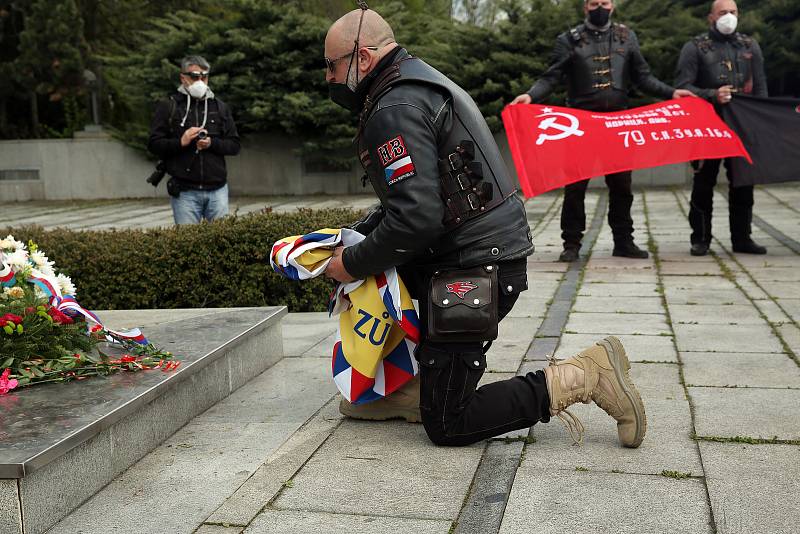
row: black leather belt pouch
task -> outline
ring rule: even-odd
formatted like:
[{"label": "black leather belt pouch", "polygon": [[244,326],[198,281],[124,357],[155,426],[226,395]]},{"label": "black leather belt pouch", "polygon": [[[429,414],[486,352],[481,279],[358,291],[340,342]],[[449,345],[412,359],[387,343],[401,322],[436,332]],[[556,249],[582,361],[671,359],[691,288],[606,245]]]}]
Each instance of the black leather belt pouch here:
[{"label": "black leather belt pouch", "polygon": [[497,265],[486,265],[466,269],[438,272],[433,275],[430,283],[427,316],[428,341],[436,342],[457,342],[490,341],[496,339],[498,334]]}]

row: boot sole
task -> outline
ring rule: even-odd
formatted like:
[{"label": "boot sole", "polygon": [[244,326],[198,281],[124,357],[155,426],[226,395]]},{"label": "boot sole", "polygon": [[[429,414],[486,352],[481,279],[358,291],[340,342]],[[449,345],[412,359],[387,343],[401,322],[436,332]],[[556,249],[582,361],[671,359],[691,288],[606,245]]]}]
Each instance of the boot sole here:
[{"label": "boot sole", "polygon": [[644,405],[639,392],[629,377],[630,363],[624,348],[619,339],[611,335],[599,343],[606,349],[617,379],[633,407],[637,425],[637,432],[633,443],[623,445],[629,448],[638,448],[642,442],[646,433],[647,423],[647,419]]}]

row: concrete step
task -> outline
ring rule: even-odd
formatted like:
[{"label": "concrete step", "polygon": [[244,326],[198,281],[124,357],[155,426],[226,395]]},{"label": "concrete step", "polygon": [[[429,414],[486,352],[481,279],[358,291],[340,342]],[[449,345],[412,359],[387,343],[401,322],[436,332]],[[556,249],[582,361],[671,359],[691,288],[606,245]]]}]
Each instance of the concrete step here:
[{"label": "concrete step", "polygon": [[[261,495],[277,493],[338,423],[336,388],[330,377],[330,367],[320,359],[285,358],[231,395],[191,421],[161,445],[119,476],[50,530],[50,534],[106,534],[112,532],[131,534],[191,534],[211,516],[247,515],[254,504],[259,503],[253,517],[263,505]],[[254,491],[260,498],[248,498]]]},{"label": "concrete step", "polygon": [[[287,310],[283,307],[237,309],[117,312],[99,312],[110,327],[141,325],[152,342],[175,353],[182,363],[177,371],[168,373],[157,371],[118,374],[106,379],[96,378],[68,384],[42,385],[3,396],[0,414],[0,534],[38,534],[52,527],[194,418],[212,407],[284,358],[280,322]],[[231,426],[218,416],[193,430],[209,444],[225,444],[231,435],[240,434],[239,424]],[[160,499],[171,502],[172,496],[162,494]],[[146,315],[148,320],[134,321]]]}]

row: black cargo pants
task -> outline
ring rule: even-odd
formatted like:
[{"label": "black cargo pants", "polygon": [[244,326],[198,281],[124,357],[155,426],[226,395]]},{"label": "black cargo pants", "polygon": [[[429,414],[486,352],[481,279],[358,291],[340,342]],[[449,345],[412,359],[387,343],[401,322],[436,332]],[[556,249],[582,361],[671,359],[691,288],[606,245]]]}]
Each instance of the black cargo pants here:
[{"label": "black cargo pants", "polygon": [[[430,439],[437,445],[464,446],[514,430],[530,427],[538,422],[547,422],[550,418],[549,407],[550,403],[544,372],[540,371],[477,387],[487,365],[483,343],[434,343],[426,340],[427,304],[430,274],[419,270],[403,269],[400,274],[413,296],[419,300],[422,338],[416,353],[420,369],[421,391],[420,405],[423,424]],[[509,313],[523,290],[527,287],[526,259],[498,263],[498,298],[500,320]]]}]

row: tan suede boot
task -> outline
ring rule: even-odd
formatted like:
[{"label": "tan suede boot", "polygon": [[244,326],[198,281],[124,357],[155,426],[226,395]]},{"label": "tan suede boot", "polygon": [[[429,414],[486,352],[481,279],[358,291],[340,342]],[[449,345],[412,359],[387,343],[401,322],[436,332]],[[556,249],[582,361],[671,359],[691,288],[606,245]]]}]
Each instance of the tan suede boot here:
[{"label": "tan suede boot", "polygon": [[629,376],[630,364],[620,340],[615,337],[609,337],[573,357],[562,361],[551,360],[551,365],[545,369],[548,391],[551,400],[550,409],[551,416],[558,416],[567,427],[576,443],[582,443],[584,427],[578,419],[566,409],[576,402],[588,403],[593,401],[617,421],[619,440],[626,447],[637,448],[642,442],[646,432],[646,418],[645,409],[639,393]]},{"label": "tan suede boot", "polygon": [[375,420],[404,419],[410,423],[421,423],[421,416],[419,407],[420,399],[420,385],[419,374],[403,386],[389,395],[381,399],[361,405],[353,405],[342,397],[339,407],[340,413],[350,418],[366,420]]}]

